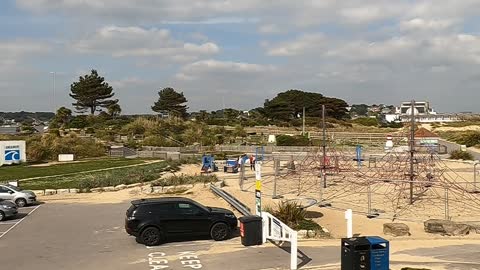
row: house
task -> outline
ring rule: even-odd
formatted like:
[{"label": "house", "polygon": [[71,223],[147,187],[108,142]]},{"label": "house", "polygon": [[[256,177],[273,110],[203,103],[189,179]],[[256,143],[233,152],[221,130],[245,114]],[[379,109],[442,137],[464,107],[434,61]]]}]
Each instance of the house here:
[{"label": "house", "polygon": [[17,126],[0,126],[0,134],[5,135],[16,135],[20,133],[20,128]]}]

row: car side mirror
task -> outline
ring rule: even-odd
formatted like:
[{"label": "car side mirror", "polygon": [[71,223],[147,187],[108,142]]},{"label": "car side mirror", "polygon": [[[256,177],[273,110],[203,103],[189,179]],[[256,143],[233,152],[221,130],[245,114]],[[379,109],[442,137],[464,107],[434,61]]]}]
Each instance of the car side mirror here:
[{"label": "car side mirror", "polygon": [[7,192],[10,194],[14,194],[14,192],[10,190]]}]

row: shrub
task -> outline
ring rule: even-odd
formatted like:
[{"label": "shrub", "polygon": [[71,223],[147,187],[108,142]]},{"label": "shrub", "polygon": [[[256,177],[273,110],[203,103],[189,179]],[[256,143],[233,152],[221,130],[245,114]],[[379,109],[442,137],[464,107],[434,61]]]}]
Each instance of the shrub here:
[{"label": "shrub", "polygon": [[455,159],[470,160],[474,160],[474,158],[472,154],[468,152],[459,150],[454,150],[456,151],[451,152],[450,157],[450,159]]},{"label": "shrub", "polygon": [[321,226],[312,220],[310,219],[303,219],[305,220],[301,220],[297,226],[294,228],[297,230],[309,230],[316,231],[321,229]]},{"label": "shrub", "polygon": [[277,205],[277,208],[274,215],[287,225],[292,228],[298,226],[298,225],[301,221],[305,220],[306,212],[303,208],[300,208],[300,205],[295,202],[283,201]]},{"label": "shrub", "polygon": [[310,142],[308,138],[304,136],[298,136],[300,135],[295,136],[281,135],[276,136],[277,146],[306,146],[310,145]]},{"label": "shrub", "polygon": [[378,126],[378,120],[375,118],[365,117],[361,117],[363,118],[358,118],[352,121],[354,123],[359,124],[365,126]]}]

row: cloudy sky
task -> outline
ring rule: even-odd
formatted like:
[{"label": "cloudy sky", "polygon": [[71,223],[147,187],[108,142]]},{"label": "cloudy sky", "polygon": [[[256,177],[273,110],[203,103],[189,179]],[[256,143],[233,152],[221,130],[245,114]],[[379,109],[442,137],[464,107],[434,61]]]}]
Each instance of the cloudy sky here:
[{"label": "cloudy sky", "polygon": [[[265,99],[274,97],[278,92],[290,89],[301,89],[341,98],[350,103],[383,103],[396,105],[405,100],[429,100],[437,110],[445,112],[468,111],[480,112],[480,38],[480,1],[476,0],[317,0],[241,0],[1,0],[0,5],[0,111],[36,110],[52,110],[55,104],[70,106],[72,101],[68,96],[71,83],[92,69],[97,69],[114,88],[125,113],[147,113],[156,98],[158,89],[170,86],[185,93],[191,110],[206,109],[211,110],[229,107],[248,109],[262,105]],[[56,72],[56,95],[53,99],[53,75],[49,72]]]}]

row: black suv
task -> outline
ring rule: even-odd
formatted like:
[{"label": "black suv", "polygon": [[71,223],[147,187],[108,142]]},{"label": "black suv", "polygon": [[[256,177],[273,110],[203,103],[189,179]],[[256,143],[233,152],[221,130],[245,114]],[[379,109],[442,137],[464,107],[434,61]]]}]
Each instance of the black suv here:
[{"label": "black suv", "polygon": [[160,244],[169,236],[192,235],[192,236],[209,235],[216,241],[226,240],[230,235],[230,232],[237,228],[237,219],[233,212],[227,209],[204,206],[188,198],[174,197],[167,198],[145,199],[132,201],[130,207],[126,213],[125,228],[127,233],[137,237],[137,241],[148,246],[152,246]]}]

